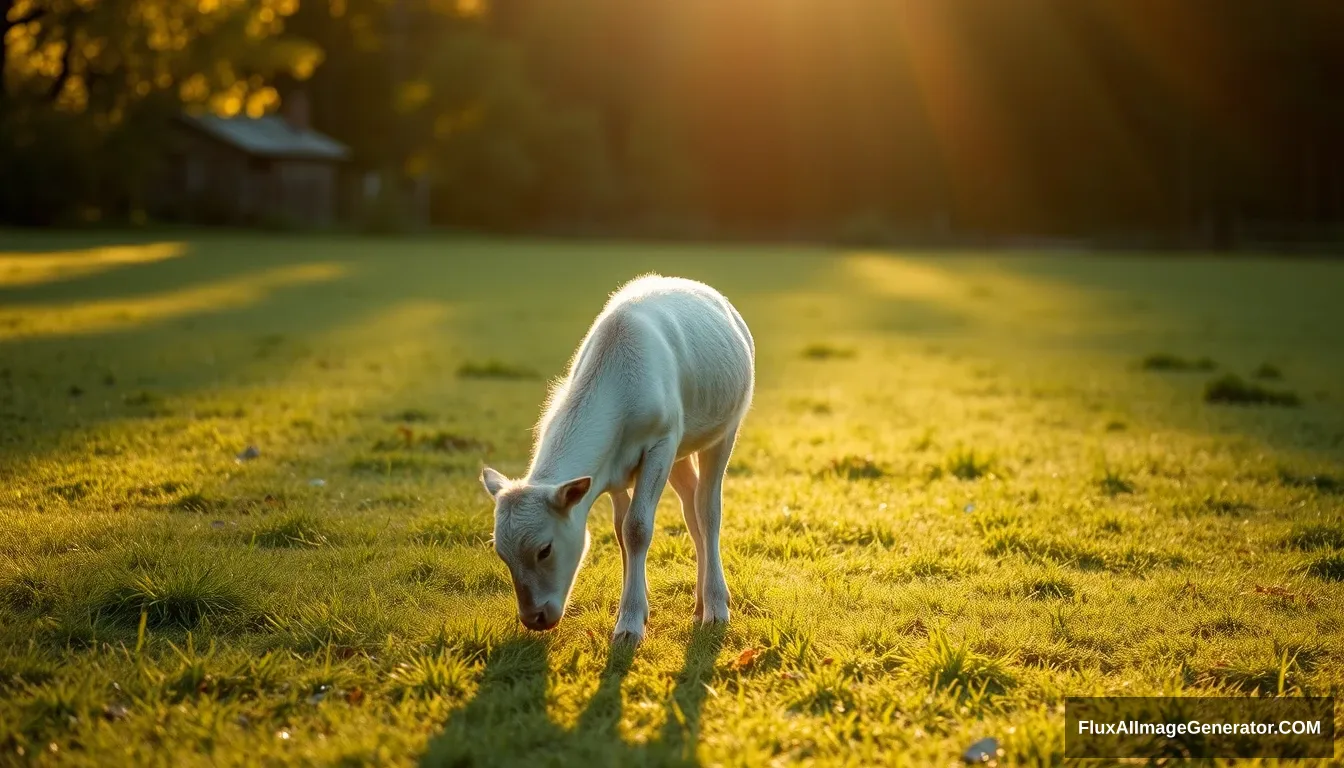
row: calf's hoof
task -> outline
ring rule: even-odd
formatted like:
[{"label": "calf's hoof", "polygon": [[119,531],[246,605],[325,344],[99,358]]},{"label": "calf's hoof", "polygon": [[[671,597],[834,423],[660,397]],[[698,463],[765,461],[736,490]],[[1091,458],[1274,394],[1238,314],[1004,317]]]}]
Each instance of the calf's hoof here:
[{"label": "calf's hoof", "polygon": [[626,643],[637,644],[643,640],[647,623],[647,613],[639,615],[632,611],[618,616],[613,636],[613,643]]},{"label": "calf's hoof", "polygon": [[644,638],[644,630],[633,631],[617,629],[613,634],[612,640],[612,644],[618,646],[636,646],[640,644]]},{"label": "calf's hoof", "polygon": [[718,606],[710,605],[706,606],[702,612],[698,612],[695,616],[695,620],[697,624],[706,625],[724,623],[728,623],[730,613],[726,602]]}]

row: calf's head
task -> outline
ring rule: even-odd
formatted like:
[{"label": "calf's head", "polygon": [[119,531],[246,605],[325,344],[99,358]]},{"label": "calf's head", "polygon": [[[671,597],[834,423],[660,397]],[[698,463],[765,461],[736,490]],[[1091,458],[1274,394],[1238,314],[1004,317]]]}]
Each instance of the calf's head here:
[{"label": "calf's head", "polygon": [[494,500],[494,549],[509,569],[517,599],[519,620],[532,630],[552,629],[562,618],[577,573],[590,543],[586,526],[587,508],[581,504],[591,487],[592,477],[581,477],[559,485],[535,484],[510,480],[491,468],[484,468],[480,480]]}]

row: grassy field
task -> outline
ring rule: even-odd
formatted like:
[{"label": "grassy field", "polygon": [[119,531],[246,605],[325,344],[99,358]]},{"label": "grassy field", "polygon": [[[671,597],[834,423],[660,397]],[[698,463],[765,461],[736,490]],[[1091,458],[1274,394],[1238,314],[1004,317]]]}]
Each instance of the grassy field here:
[{"label": "grassy field", "polygon": [[[0,763],[568,765],[951,764],[979,738],[996,737],[1009,765],[1063,761],[1063,697],[1093,694],[1339,694],[1344,683],[1344,262],[1021,254],[881,254],[802,249],[449,240],[397,241],[208,235],[154,242],[13,233],[0,236]],[[705,280],[722,290],[744,314],[758,340],[758,390],[726,482],[724,547],[734,620],[722,631],[692,629],[693,550],[671,492],[665,494],[650,559],[652,617],[647,641],[633,653],[609,652],[621,569],[605,498],[592,515],[593,547],[564,623],[542,636],[518,628],[508,573],[489,547],[491,502],[475,480],[484,460],[510,475],[525,469],[537,408],[610,290],[650,269]]]}]

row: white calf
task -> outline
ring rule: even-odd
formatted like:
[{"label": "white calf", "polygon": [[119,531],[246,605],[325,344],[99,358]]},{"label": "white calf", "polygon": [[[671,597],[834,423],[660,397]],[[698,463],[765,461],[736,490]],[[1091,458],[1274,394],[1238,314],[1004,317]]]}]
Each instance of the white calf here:
[{"label": "white calf", "polygon": [[591,506],[602,493],[611,494],[615,532],[623,554],[624,580],[614,639],[642,640],[648,616],[646,558],[654,527],[655,508],[668,481],[677,493],[696,550],[697,572],[694,616],[699,623],[728,621],[728,594],[720,553],[723,478],[741,421],[750,406],[754,382],[754,341],[737,309],[711,287],[690,280],[649,275],[629,282],[612,295],[573,357],[567,376],[554,387],[538,426],[532,461],[526,477],[512,481],[487,466],[480,479],[495,501],[494,547],[511,572],[522,623],[533,630],[548,630],[560,621],[589,542],[586,524]]}]

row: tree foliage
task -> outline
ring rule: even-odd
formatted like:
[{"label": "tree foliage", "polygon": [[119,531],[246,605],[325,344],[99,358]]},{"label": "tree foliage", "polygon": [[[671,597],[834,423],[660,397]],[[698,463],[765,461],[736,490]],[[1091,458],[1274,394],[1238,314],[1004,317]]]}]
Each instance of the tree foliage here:
[{"label": "tree foliage", "polygon": [[[1224,244],[1244,235],[1339,236],[1344,223],[1344,104],[1334,93],[1344,76],[1344,6],[1312,0],[1271,1],[1041,0],[989,4],[970,0],[737,0],[727,3],[671,3],[660,0],[307,0],[0,0],[8,26],[3,116],[6,135],[89,153],[84,162],[53,158],[53,165],[107,208],[96,178],[134,177],[133,151],[113,159],[104,150],[108,136],[137,119],[137,136],[185,103],[254,115],[270,109],[300,79],[312,97],[314,125],[352,147],[355,170],[423,179],[431,189],[430,214],[437,223],[491,229],[687,232],[845,238],[876,242],[921,235],[1135,236]],[[57,210],[34,197],[27,209]],[[152,162],[154,141],[145,138],[144,158]]]},{"label": "tree foliage", "polygon": [[143,188],[153,173],[166,122],[184,106],[212,109],[225,115],[244,112],[258,116],[279,101],[269,81],[280,73],[308,77],[321,61],[320,48],[284,34],[284,18],[297,10],[297,0],[0,0],[5,44],[0,53],[0,134],[0,178],[6,179],[0,198],[0,214],[13,221],[35,223],[136,213]]}]

